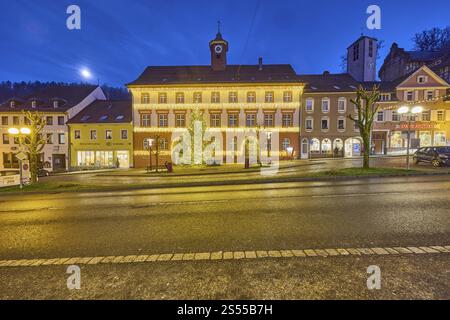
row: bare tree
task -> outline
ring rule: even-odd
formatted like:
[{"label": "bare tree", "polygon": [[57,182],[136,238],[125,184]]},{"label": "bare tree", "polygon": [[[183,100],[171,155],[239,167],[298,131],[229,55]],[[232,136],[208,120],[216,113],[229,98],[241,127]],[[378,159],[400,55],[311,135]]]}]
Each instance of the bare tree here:
[{"label": "bare tree", "polygon": [[372,133],[373,122],[379,109],[378,103],[380,96],[379,86],[375,85],[372,89],[372,91],[367,91],[360,85],[356,92],[356,99],[351,99],[352,104],[354,105],[358,114],[355,118],[351,113],[347,116],[358,126],[363,142],[363,169],[370,169],[371,131]]},{"label": "bare tree", "polygon": [[450,44],[450,26],[441,29],[437,27],[417,33],[412,39],[415,45],[414,49],[420,51],[439,51],[445,46]]},{"label": "bare tree", "polygon": [[39,156],[41,153],[47,142],[45,138],[43,138],[42,131],[46,125],[46,122],[41,114],[37,112],[24,111],[25,118],[28,120],[29,125],[30,133],[27,137],[23,139],[22,144],[25,150],[28,154],[30,162],[30,167],[31,179],[32,183],[36,183],[38,179],[38,168]]}]

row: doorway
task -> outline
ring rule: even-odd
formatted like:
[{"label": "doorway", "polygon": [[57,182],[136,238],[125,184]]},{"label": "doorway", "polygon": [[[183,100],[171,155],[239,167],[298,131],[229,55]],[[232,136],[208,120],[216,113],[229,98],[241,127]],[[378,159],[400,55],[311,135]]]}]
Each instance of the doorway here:
[{"label": "doorway", "polygon": [[66,169],[66,158],[65,154],[53,154],[52,157],[53,171],[65,171]]},{"label": "doorway", "polygon": [[129,156],[129,151],[117,151],[117,159],[119,163],[119,168],[128,168],[130,167]]}]

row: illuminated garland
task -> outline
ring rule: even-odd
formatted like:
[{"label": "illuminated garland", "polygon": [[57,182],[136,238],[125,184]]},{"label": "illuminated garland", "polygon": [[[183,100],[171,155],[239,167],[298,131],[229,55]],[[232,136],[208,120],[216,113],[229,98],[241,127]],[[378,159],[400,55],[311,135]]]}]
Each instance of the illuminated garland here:
[{"label": "illuminated garland", "polygon": [[[392,110],[400,108],[398,107],[406,106],[422,104],[427,103],[432,103],[434,104],[440,102],[441,99],[443,103],[444,101],[444,100],[448,98],[450,99],[450,94],[446,94],[448,95],[440,96],[440,97],[428,100],[410,101],[403,102],[399,103],[394,104],[396,105],[391,105],[390,107],[382,108],[384,110]],[[389,101],[379,101],[382,103],[389,103]]]}]

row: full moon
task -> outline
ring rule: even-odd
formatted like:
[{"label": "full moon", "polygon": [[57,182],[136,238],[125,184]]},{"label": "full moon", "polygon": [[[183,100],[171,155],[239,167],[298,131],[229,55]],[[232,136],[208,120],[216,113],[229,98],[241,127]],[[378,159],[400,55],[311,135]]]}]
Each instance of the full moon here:
[{"label": "full moon", "polygon": [[91,72],[87,69],[82,69],[80,72],[82,76],[86,79],[88,79],[92,77],[92,76]]}]

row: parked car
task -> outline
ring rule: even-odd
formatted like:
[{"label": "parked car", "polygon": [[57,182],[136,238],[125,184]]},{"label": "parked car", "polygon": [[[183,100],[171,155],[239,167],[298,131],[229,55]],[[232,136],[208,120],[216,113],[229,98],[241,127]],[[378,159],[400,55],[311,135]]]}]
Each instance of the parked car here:
[{"label": "parked car", "polygon": [[438,167],[444,165],[450,165],[450,147],[427,147],[418,149],[414,156],[414,160],[416,164],[423,162],[430,163],[434,167]]},{"label": "parked car", "polygon": [[44,169],[39,169],[38,172],[38,177],[44,177],[49,176],[49,171],[48,171]]}]

